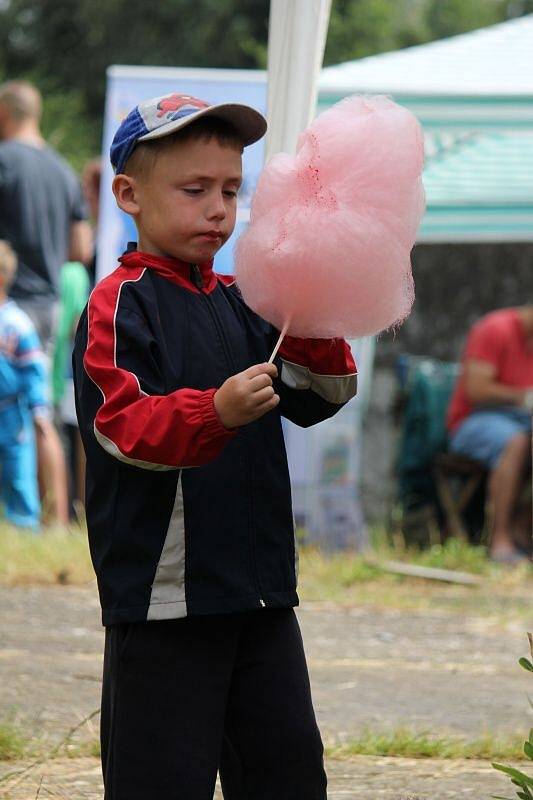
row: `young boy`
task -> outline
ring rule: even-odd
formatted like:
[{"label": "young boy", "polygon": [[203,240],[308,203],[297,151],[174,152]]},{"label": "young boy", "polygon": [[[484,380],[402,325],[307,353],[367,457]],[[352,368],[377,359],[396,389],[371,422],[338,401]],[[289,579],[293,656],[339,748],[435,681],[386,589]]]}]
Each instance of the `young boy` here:
[{"label": "young boy", "polygon": [[49,416],[46,373],[43,354],[35,328],[28,316],[6,294],[15,277],[17,268],[17,257],[7,242],[0,240],[0,494],[6,519],[14,525],[30,529],[37,529],[40,519],[40,507],[37,480],[36,449],[34,427],[48,424]]},{"label": "young boy", "polygon": [[140,242],[119,259],[121,265],[95,288],[79,325],[74,355],[78,417],[87,457],[87,515],[91,550],[98,581],[106,632],[101,737],[106,800],[212,800],[218,768],[226,800],[323,800],[326,796],[323,750],[314,715],[302,642],[295,614],[297,573],[289,478],[280,416],[307,427],[334,414],[356,391],[355,365],[345,341],[286,339],[274,366],[266,363],[279,333],[246,307],[237,289],[213,273],[213,257],[234,230],[242,148],[263,136],[267,122],[253,109],[237,104],[213,105],[177,94],[147,101],[133,110],[118,128],[110,153],[116,174],[112,185],[118,206],[135,219]]}]

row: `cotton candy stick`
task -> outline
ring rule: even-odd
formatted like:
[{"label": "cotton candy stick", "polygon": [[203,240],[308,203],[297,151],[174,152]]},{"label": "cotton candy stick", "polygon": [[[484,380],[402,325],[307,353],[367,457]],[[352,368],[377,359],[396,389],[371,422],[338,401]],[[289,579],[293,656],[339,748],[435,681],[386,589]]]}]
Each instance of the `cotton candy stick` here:
[{"label": "cotton candy stick", "polygon": [[276,344],[272,353],[269,359],[268,363],[273,363],[274,360],[286,334],[288,330],[290,323],[290,317],[284,325]]}]

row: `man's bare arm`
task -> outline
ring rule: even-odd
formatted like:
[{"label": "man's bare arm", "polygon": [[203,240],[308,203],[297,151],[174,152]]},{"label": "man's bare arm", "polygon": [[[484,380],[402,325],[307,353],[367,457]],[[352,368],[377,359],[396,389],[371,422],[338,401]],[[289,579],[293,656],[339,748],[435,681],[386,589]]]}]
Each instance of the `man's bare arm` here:
[{"label": "man's bare arm", "polygon": [[89,263],[93,254],[93,235],[90,225],[84,221],[76,221],[71,224],[70,235],[69,259],[72,261],[79,261],[85,264]]},{"label": "man's bare arm", "polygon": [[496,368],[488,362],[480,360],[468,359],[464,367],[464,381],[465,391],[469,401],[475,406],[488,405],[523,405],[527,389],[508,386],[496,380]]}]

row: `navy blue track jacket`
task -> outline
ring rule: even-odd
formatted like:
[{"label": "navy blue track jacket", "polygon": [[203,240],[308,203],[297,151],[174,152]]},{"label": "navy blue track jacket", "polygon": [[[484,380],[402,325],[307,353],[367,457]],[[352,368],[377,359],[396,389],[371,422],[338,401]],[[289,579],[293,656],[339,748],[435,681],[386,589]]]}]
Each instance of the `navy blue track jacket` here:
[{"label": "navy blue track jacket", "polygon": [[223,428],[212,401],[216,391],[227,378],[269,358],[279,333],[246,306],[235,286],[214,274],[211,262],[199,266],[138,252],[129,252],[120,258],[120,266],[96,287],[79,322],[73,359],[78,419],[87,458],[86,510],[91,554],[98,581],[104,624],[164,619],[297,605],[297,563],[288,469],[280,416],[306,427],[331,416],[356,392],[355,364],[345,340],[305,340],[286,337],[276,360],[280,376],[274,383],[281,402],[276,409],[236,431]]}]

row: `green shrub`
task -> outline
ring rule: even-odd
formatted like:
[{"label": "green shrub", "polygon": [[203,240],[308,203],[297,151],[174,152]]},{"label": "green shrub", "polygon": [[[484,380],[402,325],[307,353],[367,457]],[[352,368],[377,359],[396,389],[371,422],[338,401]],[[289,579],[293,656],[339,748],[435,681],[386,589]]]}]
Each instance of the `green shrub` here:
[{"label": "green shrub", "polygon": [[[516,794],[520,800],[533,800],[533,777],[515,768],[493,762],[493,767],[509,776],[513,785],[517,787]],[[533,762],[533,728],[529,733],[529,738],[524,744],[523,750],[527,759]],[[530,672],[533,672],[533,662],[526,658],[521,658],[519,661],[520,666]],[[533,658],[533,639],[532,634],[528,634],[531,653]],[[492,795],[499,800],[508,800],[510,799]],[[533,705],[530,699],[530,704]]]}]

